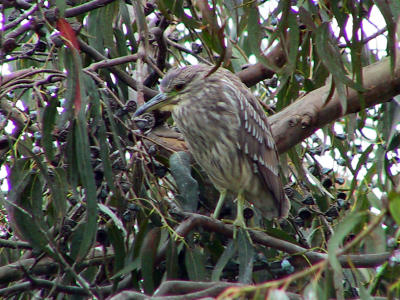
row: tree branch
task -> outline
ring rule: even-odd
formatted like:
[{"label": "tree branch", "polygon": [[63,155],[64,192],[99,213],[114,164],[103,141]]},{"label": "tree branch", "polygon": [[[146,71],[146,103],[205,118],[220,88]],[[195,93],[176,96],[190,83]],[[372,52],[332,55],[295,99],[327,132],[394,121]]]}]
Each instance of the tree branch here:
[{"label": "tree branch", "polygon": [[[246,84],[246,86],[250,87],[256,84],[261,81],[272,77],[276,73],[275,70],[270,69],[261,63],[257,63],[257,64],[249,66],[249,67],[235,74]],[[286,62],[286,55],[280,43],[267,54],[265,58],[273,64],[277,68],[283,67]]]},{"label": "tree branch", "polygon": [[336,91],[328,102],[326,99],[332,86],[328,84],[311,92],[290,105],[283,110],[269,118],[277,147],[279,152],[283,153],[312,134],[317,130],[337,119],[345,115],[358,112],[366,108],[389,101],[395,96],[400,94],[400,65],[398,60],[392,74],[391,70],[390,59],[384,59],[381,61],[363,68],[363,85],[366,91],[363,94],[363,102],[357,91],[347,87],[347,111],[343,112],[340,100]]},{"label": "tree branch", "polygon": [[65,14],[64,12],[65,17],[73,17],[90,11],[104,6],[110,3],[116,1],[114,0],[95,0],[88,2],[81,5],[70,8],[65,10]]},{"label": "tree branch", "polygon": [[[296,264],[303,263],[304,259],[303,256],[306,257],[309,262],[313,264],[327,259],[327,254],[316,252],[292,243],[271,236],[261,231],[248,229],[253,242],[264,246],[269,247],[294,255],[299,256],[300,260],[296,259]],[[234,226],[225,224],[223,222],[210,217],[194,213],[184,213],[178,212],[178,214],[182,214],[187,217],[174,231],[181,237],[186,237],[195,227],[201,227],[209,231],[220,233],[227,237],[232,238],[233,236]],[[375,254],[348,254],[350,255],[344,254],[338,257],[339,261],[344,268],[350,268],[351,265],[360,268],[369,268],[378,266],[385,262],[392,255],[388,252],[383,253]],[[168,242],[166,242],[161,249],[157,256],[157,262],[160,262],[164,258],[168,246]]]},{"label": "tree branch", "polygon": [[[133,79],[130,75],[114,66],[109,66],[108,69],[116,76],[122,81],[128,85],[135,90],[137,90],[137,85],[138,87],[137,81]],[[104,56],[99,52],[95,49],[91,47],[83,41],[80,39],[78,39],[79,44],[80,48],[94,59],[94,60],[99,61],[104,61],[108,58]],[[157,94],[157,92],[149,88],[144,86],[143,89],[144,94],[146,99],[149,99],[153,97]]]}]

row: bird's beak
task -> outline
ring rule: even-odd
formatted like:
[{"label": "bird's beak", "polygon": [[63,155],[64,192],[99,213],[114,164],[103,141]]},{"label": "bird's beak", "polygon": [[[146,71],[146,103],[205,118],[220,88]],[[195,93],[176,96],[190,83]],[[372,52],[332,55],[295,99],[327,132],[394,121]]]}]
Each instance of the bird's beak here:
[{"label": "bird's beak", "polygon": [[165,105],[165,100],[167,100],[167,96],[165,94],[161,93],[151,99],[143,105],[137,109],[138,110],[134,113],[134,117],[140,116],[141,115],[146,112],[152,111],[156,109]]}]

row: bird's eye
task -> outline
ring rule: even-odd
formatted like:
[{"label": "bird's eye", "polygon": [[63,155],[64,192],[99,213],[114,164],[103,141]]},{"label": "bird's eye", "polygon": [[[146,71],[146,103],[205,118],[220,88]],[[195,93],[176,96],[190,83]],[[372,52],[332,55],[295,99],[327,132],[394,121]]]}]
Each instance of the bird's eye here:
[{"label": "bird's eye", "polygon": [[174,90],[179,92],[180,91],[184,88],[185,85],[182,83],[180,83],[174,86]]}]

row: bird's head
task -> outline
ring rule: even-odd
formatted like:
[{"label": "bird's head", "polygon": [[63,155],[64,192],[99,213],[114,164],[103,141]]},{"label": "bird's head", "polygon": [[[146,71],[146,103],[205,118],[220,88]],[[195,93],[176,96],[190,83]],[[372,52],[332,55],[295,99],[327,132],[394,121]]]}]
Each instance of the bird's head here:
[{"label": "bird's head", "polygon": [[204,86],[203,83],[212,67],[204,65],[197,65],[193,66],[189,66],[178,69],[173,69],[167,73],[161,82],[160,87],[160,93],[144,104],[135,112],[134,117],[141,115],[146,112],[152,111],[156,109],[163,111],[173,111],[175,106],[182,104],[183,102],[191,99],[189,93],[193,95],[197,90]]}]

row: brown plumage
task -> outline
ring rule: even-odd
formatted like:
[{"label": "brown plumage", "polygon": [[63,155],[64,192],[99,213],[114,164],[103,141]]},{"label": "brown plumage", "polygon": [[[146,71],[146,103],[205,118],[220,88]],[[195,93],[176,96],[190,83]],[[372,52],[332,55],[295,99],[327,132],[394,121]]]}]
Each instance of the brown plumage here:
[{"label": "brown plumage", "polygon": [[227,191],[238,194],[238,210],[237,223],[243,224],[242,205],[245,199],[259,209],[264,217],[270,218],[287,216],[290,205],[284,193],[279,175],[279,159],[275,144],[267,118],[256,98],[246,86],[241,82],[239,78],[227,70],[221,68],[209,75],[212,67],[204,65],[194,65],[172,70],[166,74],[160,85],[160,94],[148,102],[137,111],[136,115],[155,109],[171,111],[177,126],[181,131],[195,160],[207,173],[216,187],[222,193],[214,216],[217,216]]}]

